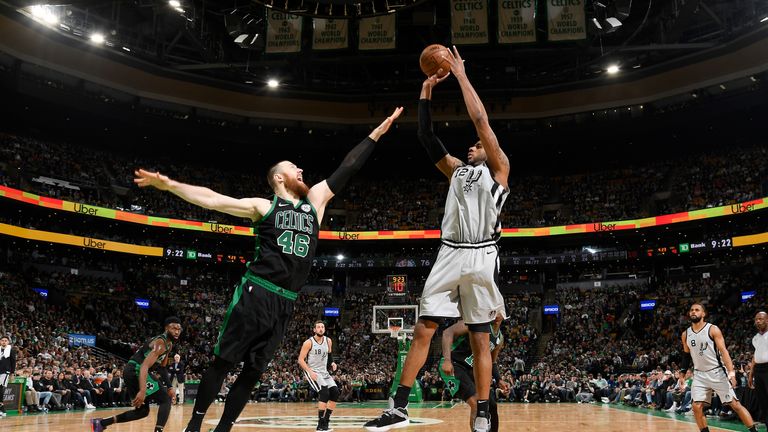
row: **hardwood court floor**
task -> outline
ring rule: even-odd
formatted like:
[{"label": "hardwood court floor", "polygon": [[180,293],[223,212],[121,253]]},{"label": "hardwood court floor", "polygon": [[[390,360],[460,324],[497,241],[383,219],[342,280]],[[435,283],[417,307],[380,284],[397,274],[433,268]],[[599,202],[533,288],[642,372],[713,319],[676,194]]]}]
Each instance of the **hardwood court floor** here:
[{"label": "hardwood court floor", "polygon": [[[644,410],[596,404],[503,404],[499,406],[500,431],[555,431],[618,432],[637,431],[658,432],[697,431],[693,418]],[[258,403],[247,405],[233,432],[284,431],[315,431],[317,411],[315,403]],[[0,432],[87,432],[91,430],[89,419],[97,417],[107,417],[123,412],[124,408],[13,416],[0,419]],[[464,432],[469,430],[468,422],[469,408],[464,404],[452,405],[448,403],[411,404],[409,410],[413,425],[404,430],[435,432],[451,431]],[[336,431],[347,430],[362,430],[361,424],[378,415],[386,404],[378,402],[360,404],[348,403],[340,404],[334,412],[331,425]],[[181,432],[190,416],[193,405],[187,404],[183,406],[173,406],[165,432]],[[141,421],[111,426],[107,432],[149,432],[153,430],[156,408],[152,407],[149,417]],[[710,430],[746,431],[740,422],[724,422],[709,418]],[[223,405],[217,404],[211,406],[205,421],[204,432],[214,427],[223,410]]]}]

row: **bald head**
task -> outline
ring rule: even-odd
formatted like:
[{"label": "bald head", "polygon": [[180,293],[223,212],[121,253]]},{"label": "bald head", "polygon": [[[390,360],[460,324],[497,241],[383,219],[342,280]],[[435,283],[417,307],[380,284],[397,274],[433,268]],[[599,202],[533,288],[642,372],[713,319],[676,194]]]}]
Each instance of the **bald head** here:
[{"label": "bald head", "polygon": [[754,318],[754,322],[755,326],[760,333],[765,333],[768,329],[768,312],[760,311],[755,314]]}]

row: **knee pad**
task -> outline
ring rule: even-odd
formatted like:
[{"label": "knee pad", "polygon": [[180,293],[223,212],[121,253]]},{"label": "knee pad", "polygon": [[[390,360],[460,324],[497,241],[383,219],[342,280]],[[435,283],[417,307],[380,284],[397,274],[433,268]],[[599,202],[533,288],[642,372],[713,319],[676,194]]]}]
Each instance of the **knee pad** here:
[{"label": "knee pad", "polygon": [[337,386],[333,386],[328,389],[329,395],[329,400],[335,402],[337,402],[339,398],[340,394],[340,392]]},{"label": "knee pad", "polygon": [[330,394],[329,396],[329,391],[328,387],[325,386],[321,388],[321,389],[318,393],[318,401],[323,403],[327,403],[329,400]]}]

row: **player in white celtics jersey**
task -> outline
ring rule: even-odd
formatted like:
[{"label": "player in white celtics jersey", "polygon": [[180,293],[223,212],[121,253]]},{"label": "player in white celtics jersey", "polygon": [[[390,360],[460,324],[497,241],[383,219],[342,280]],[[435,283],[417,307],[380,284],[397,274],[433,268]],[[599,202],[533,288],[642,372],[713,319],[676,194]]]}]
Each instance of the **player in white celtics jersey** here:
[{"label": "player in white celtics jersey", "polygon": [[450,182],[441,229],[441,247],[436,261],[425,284],[420,303],[420,316],[415,328],[413,341],[404,365],[399,385],[389,408],[380,417],[364,424],[368,431],[384,431],[409,425],[407,407],[408,395],[418,372],[425,363],[432,338],[441,320],[445,318],[462,318],[469,328],[471,349],[474,355],[473,372],[477,395],[477,415],[473,422],[475,431],[484,432],[490,429],[489,399],[492,368],[489,334],[490,324],[499,313],[506,319],[504,303],[496,283],[499,267],[497,240],[501,234],[500,212],[508,193],[509,160],[500,147],[496,136],[490,125],[485,108],[466,75],[463,60],[454,46],[453,51],[446,59],[451,65],[451,73],[459,83],[468,113],[480,140],[469,146],[466,163],[449,154],[434,133],[431,118],[432,88],[448,77],[431,76],[424,81],[420,94],[418,137],[432,161]]},{"label": "player in white celtics jersey", "polygon": [[703,304],[695,303],[690,308],[688,314],[691,325],[681,336],[684,352],[683,356],[682,367],[686,369],[693,363],[694,370],[691,390],[693,405],[693,410],[697,425],[702,432],[709,432],[704,411],[705,405],[710,405],[713,392],[717,394],[723,405],[729,406],[739,417],[751,432],[756,432],[756,426],[748,410],[742,406],[737,398],[733,389],[736,385],[736,375],[732,360],[727,350],[722,332],[718,327],[705,321],[707,313]]},{"label": "player in white celtics jersey", "polygon": [[340,393],[336,383],[328,372],[328,367],[335,372],[338,365],[333,361],[332,350],[332,340],[325,336],[325,324],[321,321],[315,321],[313,328],[314,335],[303,343],[298,360],[299,365],[303,370],[310,385],[318,394],[318,424],[316,431],[321,432],[334,430],[329,428],[330,417],[336,405]]}]

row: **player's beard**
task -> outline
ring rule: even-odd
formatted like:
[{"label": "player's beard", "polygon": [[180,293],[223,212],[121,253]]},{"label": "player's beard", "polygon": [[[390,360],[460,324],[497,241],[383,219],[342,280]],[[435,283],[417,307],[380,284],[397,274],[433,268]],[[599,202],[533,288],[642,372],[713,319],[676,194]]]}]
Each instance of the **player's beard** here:
[{"label": "player's beard", "polygon": [[314,335],[318,337],[322,337],[324,335],[324,331],[323,333],[314,332]]},{"label": "player's beard", "polygon": [[695,323],[697,323],[701,321],[702,317],[698,317],[699,316],[695,317],[689,317],[690,322]]},{"label": "player's beard", "polygon": [[299,180],[295,178],[291,178],[286,176],[285,185],[286,189],[296,195],[300,198],[304,198],[308,195],[309,187],[303,182],[297,181]]}]

